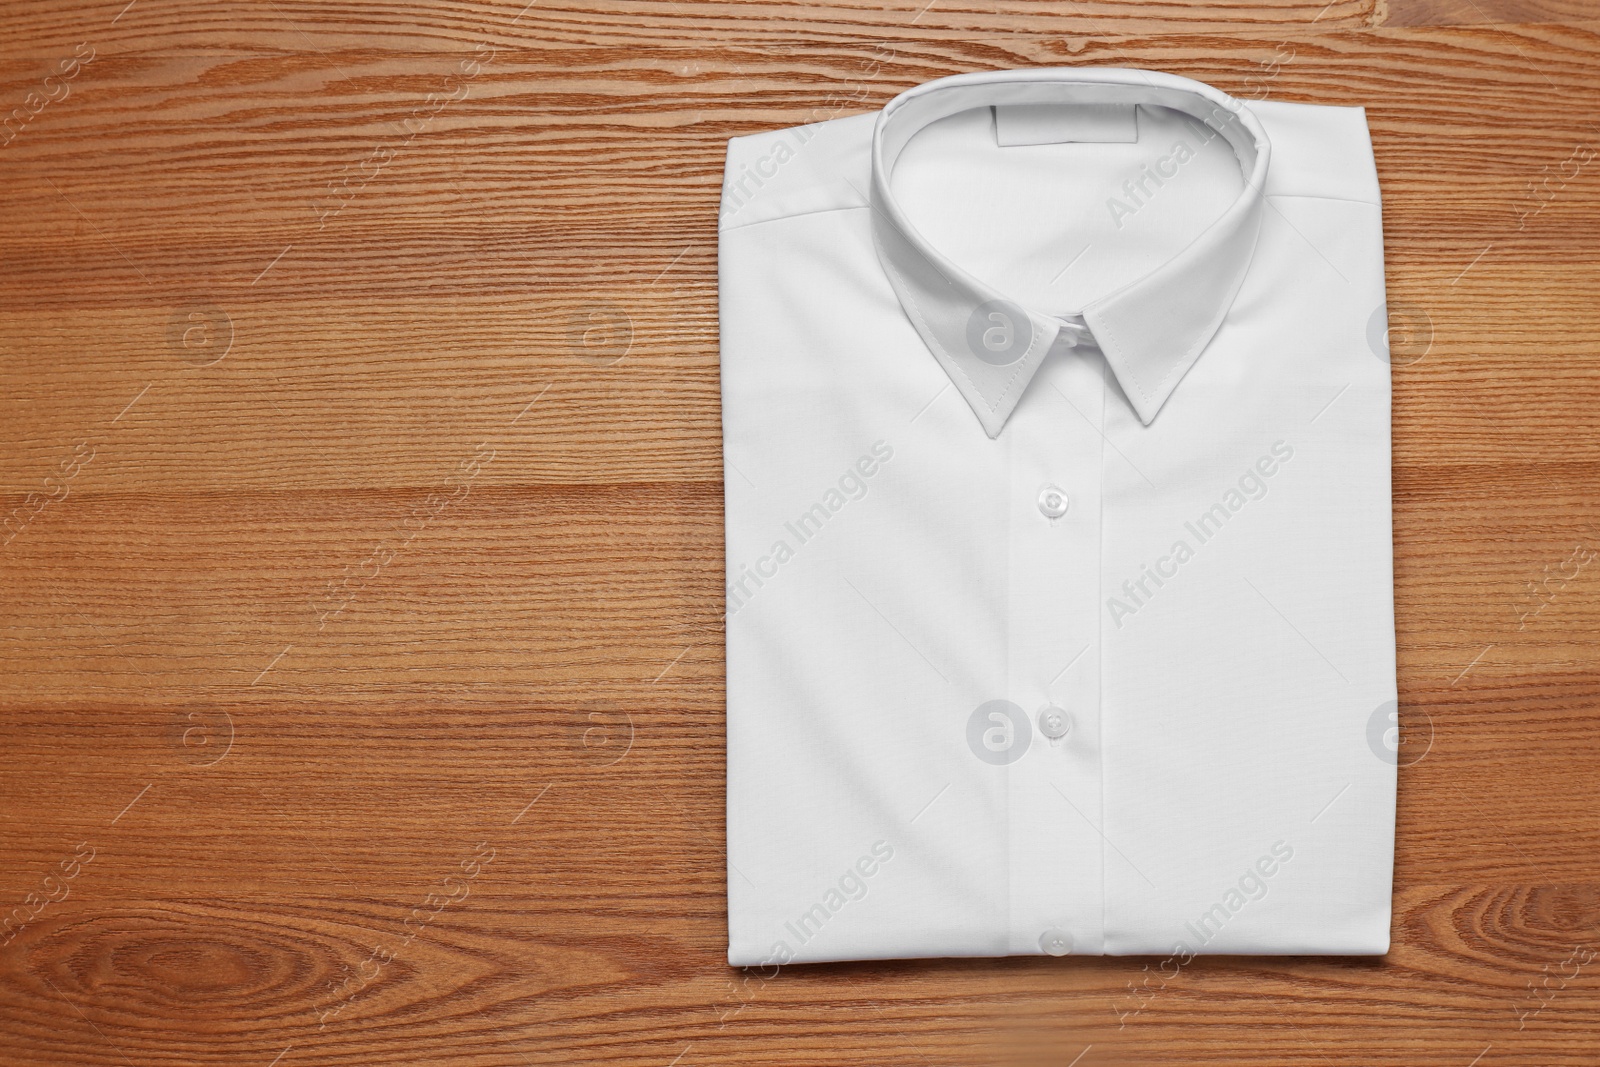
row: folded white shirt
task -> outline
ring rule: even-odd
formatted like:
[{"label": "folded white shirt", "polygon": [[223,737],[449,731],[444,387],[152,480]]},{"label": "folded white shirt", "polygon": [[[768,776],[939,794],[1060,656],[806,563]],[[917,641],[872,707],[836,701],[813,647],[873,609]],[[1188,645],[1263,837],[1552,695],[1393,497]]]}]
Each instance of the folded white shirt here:
[{"label": "folded white shirt", "polygon": [[1397,746],[1390,491],[1390,411],[1379,189],[1363,109],[1235,99],[1191,79],[1140,70],[1077,68],[978,73],[935,81],[898,96],[883,111],[730,140],[718,252],[726,487],[729,961],[737,966],[871,958],[1028,954],[1385,953],[1389,939]]}]

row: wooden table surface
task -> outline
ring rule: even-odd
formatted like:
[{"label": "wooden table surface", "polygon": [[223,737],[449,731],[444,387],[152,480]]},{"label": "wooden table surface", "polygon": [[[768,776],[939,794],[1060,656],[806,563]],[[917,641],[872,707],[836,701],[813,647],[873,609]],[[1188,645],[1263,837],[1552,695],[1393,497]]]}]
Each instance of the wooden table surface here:
[{"label": "wooden table surface", "polygon": [[[0,11],[0,521],[0,1063],[114,1065],[875,1064],[1596,1065],[1600,1052],[1600,10],[1593,0],[1242,0],[1226,5],[1000,0],[798,3],[683,0],[8,1]],[[1385,959],[1205,958],[1164,977],[1155,959],[1047,958],[796,966],[773,977],[725,966],[721,483],[714,224],[727,137],[877,108],[911,85],[962,71],[1079,63],[1171,70],[1244,97],[1366,106],[1382,186],[1394,351],[1394,487],[1402,754],[1393,949]]]}]

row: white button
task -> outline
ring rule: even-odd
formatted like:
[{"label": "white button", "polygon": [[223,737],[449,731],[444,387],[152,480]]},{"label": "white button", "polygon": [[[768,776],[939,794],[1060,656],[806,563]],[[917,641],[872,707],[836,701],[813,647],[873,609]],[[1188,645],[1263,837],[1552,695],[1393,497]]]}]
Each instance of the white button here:
[{"label": "white button", "polygon": [[1038,726],[1041,733],[1046,737],[1053,740],[1063,737],[1069,732],[1071,726],[1069,714],[1062,708],[1053,705],[1042,708],[1038,714]]},{"label": "white button", "polygon": [[1086,344],[1095,344],[1093,334],[1087,324],[1071,319],[1059,320],[1060,328],[1055,343],[1064,349],[1070,349]]},{"label": "white button", "polygon": [[1057,928],[1053,928],[1044,932],[1039,940],[1040,947],[1047,954],[1054,956],[1063,956],[1069,953],[1072,947],[1072,938],[1070,934]]},{"label": "white button", "polygon": [[1069,504],[1067,495],[1056,486],[1051,485],[1043,488],[1040,492],[1038,499],[1038,505],[1042,514],[1051,519],[1057,519],[1064,515],[1068,509]]}]

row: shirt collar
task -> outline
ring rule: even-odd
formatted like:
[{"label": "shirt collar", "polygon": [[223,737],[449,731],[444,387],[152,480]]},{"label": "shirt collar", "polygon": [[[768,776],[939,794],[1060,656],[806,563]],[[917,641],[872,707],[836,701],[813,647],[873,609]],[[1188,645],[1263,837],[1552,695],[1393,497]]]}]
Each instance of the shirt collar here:
[{"label": "shirt collar", "polygon": [[[1203,83],[1160,72],[1114,68],[1044,68],[959,75],[924,84],[895,97],[878,116],[872,140],[871,201],[874,239],[879,258],[908,318],[975,412],[990,438],[998,436],[1044,357],[1053,345],[1097,344],[1143,423],[1149,425],[1222,323],[1249,266],[1259,228],[1271,145],[1258,119],[1241,102]],[[1087,304],[1077,314],[1047,314],[1021,306],[984,284],[932,248],[906,217],[890,192],[890,177],[899,154],[915,134],[935,121],[968,109],[992,105],[1064,102],[1144,104],[1168,107],[1200,119],[1224,138],[1238,157],[1245,184],[1237,200],[1195,240],[1157,270]]]}]

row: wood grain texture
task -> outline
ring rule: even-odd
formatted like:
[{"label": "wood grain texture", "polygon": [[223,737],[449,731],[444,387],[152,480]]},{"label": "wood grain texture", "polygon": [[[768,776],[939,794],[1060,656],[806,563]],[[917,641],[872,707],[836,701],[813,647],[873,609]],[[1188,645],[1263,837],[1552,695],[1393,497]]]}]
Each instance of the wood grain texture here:
[{"label": "wood grain texture", "polygon": [[[891,4],[226,0],[214,5],[12,2],[0,9],[0,158],[0,590],[0,906],[0,1060],[7,1064],[680,1064],[1595,1065],[1600,1057],[1600,730],[1600,564],[1562,579],[1574,549],[1600,550],[1600,164],[1571,162],[1600,143],[1600,11],[1582,0],[1244,0],[1224,5],[943,0]],[[1402,714],[1418,759],[1401,773],[1393,951],[1384,960],[1202,958],[1173,975],[1155,959],[936,961],[795,967],[769,980],[724,966],[720,462],[715,319],[715,213],[727,137],[879,107],[903,88],[954,72],[1050,64],[1127,65],[1169,70],[1251,97],[1366,106],[1383,187],[1389,305],[1405,323],[1394,374],[1395,535]]]}]

